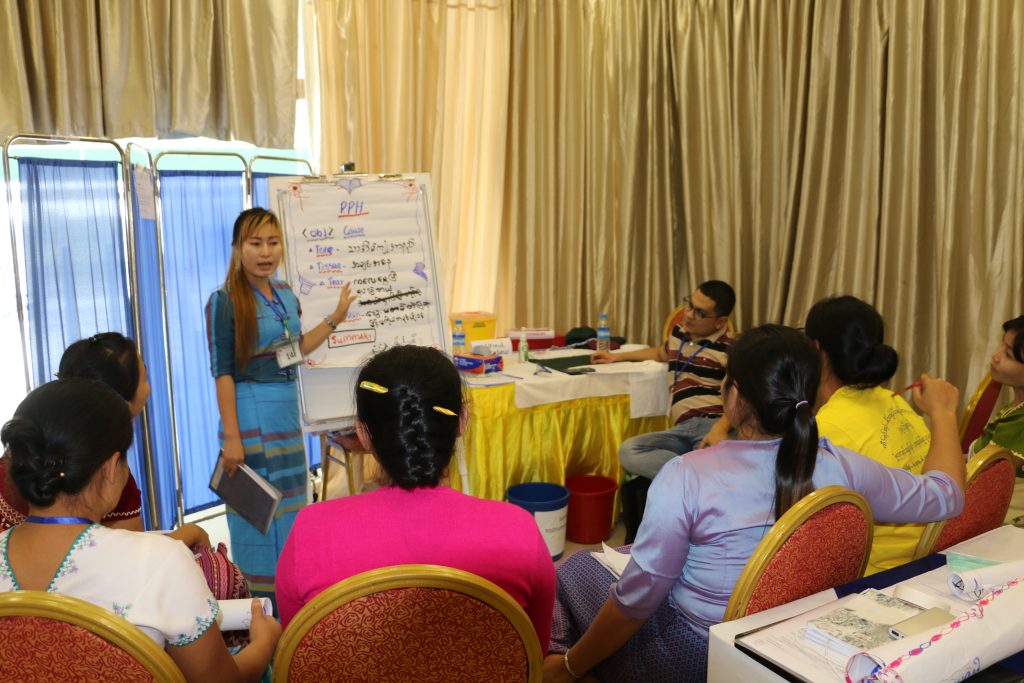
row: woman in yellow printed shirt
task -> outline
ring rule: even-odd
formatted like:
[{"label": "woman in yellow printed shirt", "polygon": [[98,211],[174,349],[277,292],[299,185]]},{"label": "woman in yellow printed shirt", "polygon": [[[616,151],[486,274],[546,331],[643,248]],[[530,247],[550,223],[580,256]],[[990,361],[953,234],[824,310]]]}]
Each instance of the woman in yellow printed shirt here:
[{"label": "woman in yellow printed shirt", "polygon": [[[935,468],[929,466],[932,455],[930,432],[924,420],[901,395],[881,385],[892,378],[898,366],[898,353],[884,342],[884,320],[875,308],[852,295],[821,299],[809,311],[805,325],[806,334],[816,342],[821,353],[822,373],[817,399],[818,410],[816,417],[819,433],[836,445],[861,453],[887,466],[901,468],[916,474]],[[912,558],[925,526],[916,524],[879,524],[874,526],[874,538],[866,575],[909,562]]]}]

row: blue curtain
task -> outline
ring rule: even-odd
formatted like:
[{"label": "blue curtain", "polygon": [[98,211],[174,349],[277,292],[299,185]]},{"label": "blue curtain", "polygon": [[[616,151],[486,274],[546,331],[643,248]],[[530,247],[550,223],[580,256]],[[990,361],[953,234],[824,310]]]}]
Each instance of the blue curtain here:
[{"label": "blue curtain", "polygon": [[[120,163],[114,162],[20,158],[18,164],[23,218],[28,334],[30,340],[33,388],[53,379],[64,349],[73,342],[100,332],[114,331],[133,336],[125,253],[124,227],[119,208]],[[145,470],[141,461],[141,431],[136,423],[136,439],[128,455],[130,467],[145,495]]]},{"label": "blue curtain", "polygon": [[[241,172],[164,171],[159,173],[167,311],[174,402],[181,459],[183,496],[186,512],[193,512],[217,504],[220,500],[207,488],[218,451],[217,429],[219,416],[206,339],[204,309],[209,295],[223,284],[230,257],[230,241],[233,222],[243,207],[244,192]],[[170,456],[168,452],[165,459],[161,453],[160,477],[161,509],[165,508],[164,498],[173,503],[175,496]]]},{"label": "blue curtain", "polygon": [[18,159],[18,169],[22,192],[27,297],[32,361],[33,387],[52,380],[64,349],[72,342],[102,331],[129,332],[130,321],[128,291],[124,258],[124,242],[118,195],[119,164],[114,162],[38,159]]},{"label": "blue curtain", "polygon": [[270,205],[269,192],[269,178],[281,175],[279,174],[260,172],[252,172],[253,199],[253,207],[261,207],[276,213],[276,209]]},{"label": "blue curtain", "polygon": [[136,236],[135,240],[141,317],[141,339],[152,391],[147,407],[147,415],[150,425],[151,450],[154,467],[148,476],[153,479],[158,501],[157,520],[150,520],[148,503],[149,497],[148,488],[142,480],[138,481],[143,494],[145,520],[148,528],[171,529],[175,522],[175,500],[176,482],[174,477],[172,432],[170,423],[169,396],[166,385],[167,369],[161,310],[163,305],[159,278],[158,247],[155,219],[143,219],[140,214],[137,195],[133,195],[133,209],[135,218]]}]

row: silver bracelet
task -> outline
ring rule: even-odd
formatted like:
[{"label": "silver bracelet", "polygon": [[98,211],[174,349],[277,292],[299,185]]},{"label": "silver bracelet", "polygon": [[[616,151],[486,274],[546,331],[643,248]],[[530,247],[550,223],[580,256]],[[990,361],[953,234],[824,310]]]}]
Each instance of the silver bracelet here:
[{"label": "silver bracelet", "polygon": [[566,671],[571,675],[573,679],[579,679],[582,677],[574,672],[570,666],[568,659],[568,649],[563,655],[563,661]]},{"label": "silver bracelet", "polygon": [[337,323],[333,322],[330,318],[329,316],[325,316],[323,320],[328,326],[332,331],[337,329]]}]

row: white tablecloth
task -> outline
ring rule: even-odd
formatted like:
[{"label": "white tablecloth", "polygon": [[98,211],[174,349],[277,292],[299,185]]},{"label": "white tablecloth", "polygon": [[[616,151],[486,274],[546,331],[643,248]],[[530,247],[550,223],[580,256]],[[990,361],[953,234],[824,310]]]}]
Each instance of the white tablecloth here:
[{"label": "white tablecloth", "polygon": [[[630,418],[665,416],[669,412],[667,365],[656,361],[626,362],[591,365],[595,372],[582,375],[569,375],[560,371],[539,372],[537,363],[517,363],[514,357],[505,357],[505,372],[476,376],[468,376],[466,380],[470,386],[489,386],[514,382],[516,407],[522,409],[550,403],[584,398],[619,395],[630,395]],[[560,349],[535,352],[530,355],[538,360],[591,354],[590,350]],[[623,348],[630,351],[630,345]]]}]

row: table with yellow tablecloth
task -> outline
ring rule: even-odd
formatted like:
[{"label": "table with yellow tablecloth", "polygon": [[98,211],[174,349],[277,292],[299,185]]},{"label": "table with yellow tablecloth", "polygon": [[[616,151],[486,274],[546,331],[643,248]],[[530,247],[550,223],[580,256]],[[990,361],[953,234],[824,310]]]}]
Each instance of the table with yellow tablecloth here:
[{"label": "table with yellow tablecloth", "polygon": [[[532,373],[532,365],[511,366],[509,370],[519,372],[518,380],[493,386],[468,386],[469,419],[463,442],[470,492],[477,497],[502,500],[509,485],[540,481],[564,484],[566,475],[595,474],[609,477],[622,483],[617,450],[622,441],[634,435],[667,429],[668,421],[663,413],[654,416],[630,417],[637,414],[635,402],[643,402],[645,392],[667,392],[663,369],[641,364],[615,364],[614,372],[631,374],[635,386],[637,377],[648,380],[642,392],[625,390],[615,395],[586,395],[590,387],[597,387],[592,393],[607,393],[613,379],[603,377],[571,377],[558,372],[538,380]],[[457,467],[451,471],[452,487],[464,489]],[[551,402],[541,402],[541,395],[549,397]],[[518,367],[530,369],[529,375]]]}]

